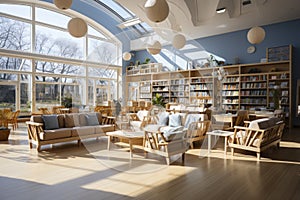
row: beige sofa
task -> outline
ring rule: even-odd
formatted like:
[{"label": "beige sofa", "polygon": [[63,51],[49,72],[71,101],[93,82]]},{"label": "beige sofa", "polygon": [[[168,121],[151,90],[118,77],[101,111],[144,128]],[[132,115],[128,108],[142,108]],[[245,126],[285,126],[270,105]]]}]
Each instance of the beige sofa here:
[{"label": "beige sofa", "polygon": [[33,148],[33,144],[37,145],[37,150],[40,151],[42,145],[52,144],[71,141],[77,140],[79,145],[80,145],[82,139],[93,138],[97,138],[101,136],[105,136],[107,132],[115,130],[115,124],[103,124],[104,121],[107,121],[104,116],[102,117],[100,113],[73,113],[71,114],[45,115],[37,115],[31,117],[30,121],[26,122],[28,128],[28,132],[29,142],[30,148]]},{"label": "beige sofa", "polygon": [[265,118],[251,121],[248,127],[234,126],[234,135],[230,138],[229,145],[232,151],[232,155],[234,155],[234,149],[239,149],[256,152],[258,161],[260,158],[260,153],[271,146],[276,145],[279,147],[279,145],[285,125],[283,121],[278,118],[272,117],[274,118]]}]

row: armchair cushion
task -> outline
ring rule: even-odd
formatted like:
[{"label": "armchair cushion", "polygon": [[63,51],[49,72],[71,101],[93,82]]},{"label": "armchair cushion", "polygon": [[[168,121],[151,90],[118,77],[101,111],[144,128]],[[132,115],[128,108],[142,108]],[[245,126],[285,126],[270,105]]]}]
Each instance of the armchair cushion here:
[{"label": "armchair cushion", "polygon": [[42,118],[44,123],[45,129],[45,130],[49,130],[58,129],[59,127],[58,119],[57,115],[43,115]]},{"label": "armchair cushion", "polygon": [[163,113],[159,113],[158,116],[158,123],[156,124],[166,126],[168,125],[169,117],[169,113],[167,112],[161,112]]},{"label": "armchair cushion", "polygon": [[181,126],[181,115],[177,113],[169,115],[169,126],[172,127],[176,127]]},{"label": "armchair cushion", "polygon": [[196,122],[200,120],[203,114],[188,114],[186,117],[186,119],[184,125],[185,128],[188,128],[189,124],[193,122]]},{"label": "armchair cushion", "polygon": [[264,118],[260,119],[254,120],[250,122],[249,127],[251,129],[265,129],[269,127],[269,118]]},{"label": "armchair cushion", "polygon": [[164,128],[160,130],[163,131],[163,134],[167,142],[173,141],[175,140],[182,139],[182,134],[181,134],[184,128],[183,126],[173,127],[171,127],[167,126],[169,127],[164,127]]},{"label": "armchair cushion", "polygon": [[142,110],[137,112],[137,116],[140,121],[143,121],[144,117],[146,117],[148,115],[148,111],[146,110]]}]

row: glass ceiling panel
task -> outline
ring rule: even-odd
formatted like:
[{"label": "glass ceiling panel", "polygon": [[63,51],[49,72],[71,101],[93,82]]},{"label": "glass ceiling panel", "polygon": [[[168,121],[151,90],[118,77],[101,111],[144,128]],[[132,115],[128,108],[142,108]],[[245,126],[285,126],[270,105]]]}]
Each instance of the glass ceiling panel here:
[{"label": "glass ceiling panel", "polygon": [[[120,19],[122,23],[132,19],[136,18],[136,15],[129,10],[113,0],[95,0],[93,1],[101,5],[112,12],[112,13]],[[127,28],[135,30],[137,33],[141,35],[153,32],[152,28],[147,24],[144,22],[143,22],[136,25],[128,27]]]},{"label": "glass ceiling panel", "polygon": [[102,33],[90,26],[88,26],[88,34],[90,35],[97,36],[103,38],[107,39],[106,38],[108,37],[105,37]]},{"label": "glass ceiling panel", "polygon": [[115,2],[112,0],[101,0],[101,2],[102,2],[110,8],[115,12],[121,16],[122,18],[126,20],[131,19],[134,17],[134,14],[127,9],[126,9],[119,4]]},{"label": "glass ceiling panel", "polygon": [[4,4],[0,4],[0,12],[6,13],[9,14],[20,17],[28,19],[31,19],[31,7],[26,5],[12,5]]},{"label": "glass ceiling panel", "polygon": [[[42,22],[44,23],[53,25],[61,27],[67,27],[69,20],[70,22],[71,17],[67,16],[63,14],[57,13],[57,12],[42,8],[37,7],[36,10],[36,21]],[[52,20],[49,20],[50,19]]]}]

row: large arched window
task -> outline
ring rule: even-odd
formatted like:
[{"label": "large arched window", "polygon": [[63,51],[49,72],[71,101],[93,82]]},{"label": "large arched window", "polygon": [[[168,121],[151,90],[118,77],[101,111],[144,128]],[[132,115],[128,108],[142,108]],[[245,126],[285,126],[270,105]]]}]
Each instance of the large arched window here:
[{"label": "large arched window", "polygon": [[[119,97],[120,92],[118,87],[121,80],[121,43],[105,30],[102,26],[87,18],[73,11],[66,12],[59,10],[53,5],[48,3],[26,4],[9,4],[9,3],[0,3],[0,93],[3,94],[0,98],[0,107],[10,107],[24,111],[35,110],[40,107],[48,107],[63,104],[65,99],[72,99],[73,106],[94,106]],[[67,30],[67,23],[73,17],[80,17],[86,20],[88,24],[88,32],[85,37],[79,38],[75,38],[70,35]]]}]

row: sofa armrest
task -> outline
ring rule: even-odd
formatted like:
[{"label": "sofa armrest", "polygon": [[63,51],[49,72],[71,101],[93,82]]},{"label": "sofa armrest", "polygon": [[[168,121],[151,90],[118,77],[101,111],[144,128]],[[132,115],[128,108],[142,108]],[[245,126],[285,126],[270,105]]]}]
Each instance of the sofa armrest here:
[{"label": "sofa armrest", "polygon": [[28,129],[28,134],[29,140],[41,141],[40,140],[40,132],[41,134],[44,130],[43,127],[43,123],[40,123],[29,121],[27,122],[26,122]]},{"label": "sofa armrest", "polygon": [[43,125],[45,124],[36,122],[28,121],[25,123],[29,126],[42,126],[43,128]]},{"label": "sofa armrest", "polygon": [[110,124],[115,125],[116,120],[115,117],[111,116],[102,116],[102,124]]},{"label": "sofa armrest", "polygon": [[139,121],[139,120],[136,113],[129,113],[129,120],[134,121]]}]

